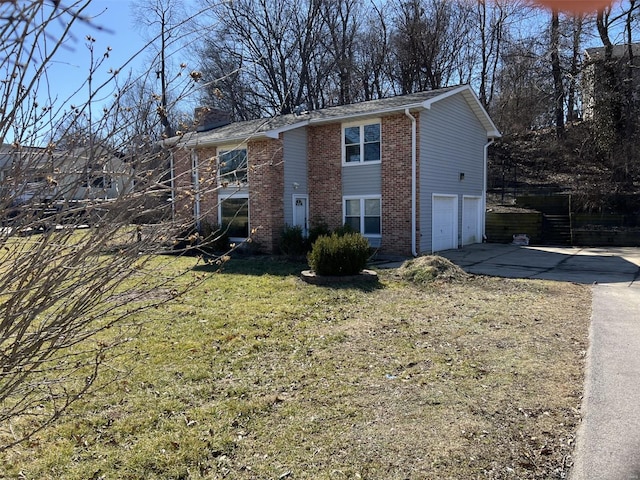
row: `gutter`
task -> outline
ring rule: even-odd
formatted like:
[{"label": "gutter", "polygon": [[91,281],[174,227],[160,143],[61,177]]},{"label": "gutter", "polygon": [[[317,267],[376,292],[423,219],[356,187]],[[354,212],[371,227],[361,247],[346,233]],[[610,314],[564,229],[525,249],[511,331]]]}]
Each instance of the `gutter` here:
[{"label": "gutter", "polygon": [[[405,108],[404,114],[410,119],[412,124],[411,137],[411,199],[411,252],[414,257],[418,256],[416,245],[417,228],[416,227],[416,214],[417,210],[416,206],[417,202],[416,195],[416,185],[417,181],[416,177],[417,165],[417,122],[415,117],[410,112],[409,108]],[[486,157],[486,149],[485,151],[485,159]]]}]

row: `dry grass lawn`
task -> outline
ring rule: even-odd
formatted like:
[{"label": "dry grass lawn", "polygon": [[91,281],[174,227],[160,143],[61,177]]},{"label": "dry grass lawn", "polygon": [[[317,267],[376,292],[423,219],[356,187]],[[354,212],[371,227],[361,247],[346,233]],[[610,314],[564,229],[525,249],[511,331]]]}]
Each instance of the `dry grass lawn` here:
[{"label": "dry grass lawn", "polygon": [[104,371],[105,388],[79,403],[58,425],[27,444],[6,451],[0,459],[0,478],[55,479],[537,479],[564,478],[570,464],[583,384],[583,363],[591,305],[589,287],[566,283],[467,276],[444,262],[418,265],[412,269],[381,271],[379,286],[353,284],[327,287],[307,285],[296,276],[302,265],[263,260],[233,260],[223,273],[197,272],[208,277],[196,291],[143,317],[143,334],[108,365],[113,371],[132,369],[132,374],[109,383],[109,368]]}]

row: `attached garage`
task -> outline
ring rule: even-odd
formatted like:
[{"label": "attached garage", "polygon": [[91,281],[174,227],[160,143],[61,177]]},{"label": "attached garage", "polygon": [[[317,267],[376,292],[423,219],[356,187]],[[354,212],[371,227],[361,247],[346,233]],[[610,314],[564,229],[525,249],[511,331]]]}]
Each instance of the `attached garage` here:
[{"label": "attached garage", "polygon": [[463,246],[482,242],[482,236],[483,232],[482,225],[482,198],[474,196],[463,196],[462,221],[462,244]]},{"label": "attached garage", "polygon": [[458,199],[457,195],[442,195],[434,194],[432,198],[432,252],[458,248]]}]

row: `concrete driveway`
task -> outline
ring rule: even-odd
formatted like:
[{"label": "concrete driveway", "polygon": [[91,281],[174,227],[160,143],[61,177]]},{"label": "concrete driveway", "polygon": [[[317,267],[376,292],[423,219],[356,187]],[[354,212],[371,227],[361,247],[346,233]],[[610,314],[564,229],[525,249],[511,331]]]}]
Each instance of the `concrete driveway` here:
[{"label": "concrete driveway", "polygon": [[486,243],[470,245],[461,249],[438,252],[440,256],[446,257],[470,273],[504,277],[542,279],[573,282],[587,284],[633,284],[640,276],[640,248],[631,247],[599,248],[573,247],[526,247],[511,245]]},{"label": "concrete driveway", "polygon": [[588,350],[586,359],[584,395],[581,409],[582,421],[577,434],[570,480],[640,480],[640,248],[521,247],[512,245],[478,244],[461,249],[438,253],[472,273],[497,276],[568,281],[593,285],[593,298]]}]

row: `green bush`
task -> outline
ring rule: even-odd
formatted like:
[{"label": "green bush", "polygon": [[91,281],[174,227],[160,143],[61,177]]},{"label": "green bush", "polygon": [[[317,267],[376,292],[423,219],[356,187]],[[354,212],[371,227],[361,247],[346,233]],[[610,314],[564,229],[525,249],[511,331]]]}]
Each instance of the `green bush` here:
[{"label": "green bush", "polygon": [[308,261],[311,268],[317,275],[333,275],[340,276],[357,274],[363,270],[369,257],[369,242],[359,233],[347,233],[341,236],[335,233],[330,236],[320,236],[313,245],[312,249],[308,256]]},{"label": "green bush", "polygon": [[292,226],[286,225],[283,230],[281,236],[279,246],[281,253],[291,256],[297,256],[304,255],[309,250],[307,240],[304,236],[302,228],[299,226]]},{"label": "green bush", "polygon": [[344,236],[344,235],[352,233],[356,233],[354,229],[348,224],[345,224],[335,229],[334,232],[335,233],[340,236]]},{"label": "green bush", "polygon": [[202,222],[200,231],[201,239],[198,246],[204,251],[212,253],[214,252],[219,253],[224,253],[230,249],[229,240],[226,230],[222,228],[222,226],[218,224],[211,224],[207,222]]},{"label": "green bush", "polygon": [[307,238],[308,244],[308,250],[320,236],[329,236],[331,232],[328,226],[324,221],[320,220],[315,220],[312,224],[309,230],[308,239]]}]

